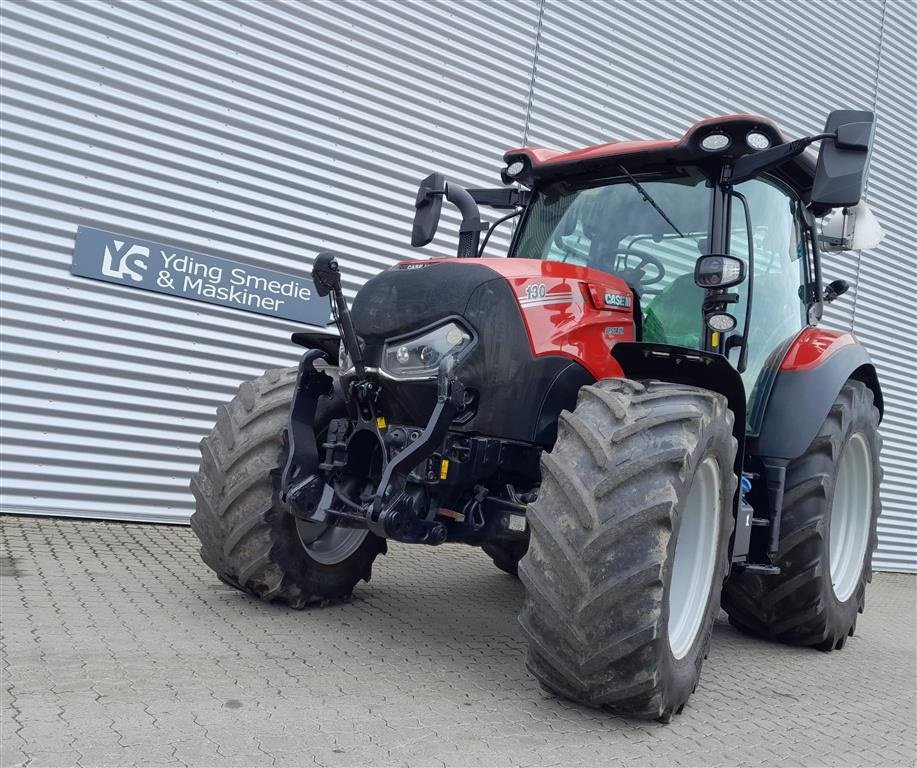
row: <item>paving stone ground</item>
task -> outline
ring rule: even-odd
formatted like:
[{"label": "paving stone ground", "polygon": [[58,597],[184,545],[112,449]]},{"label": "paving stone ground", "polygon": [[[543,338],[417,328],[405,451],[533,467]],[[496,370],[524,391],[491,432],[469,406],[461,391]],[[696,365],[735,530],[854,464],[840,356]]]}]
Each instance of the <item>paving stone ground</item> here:
[{"label": "paving stone ground", "polygon": [[299,612],[262,604],[221,584],[198,559],[196,539],[188,528],[3,516],[0,520],[2,651],[2,766],[275,766],[824,765],[892,766],[917,764],[917,659],[915,647],[915,577],[878,573],[867,594],[867,610],[845,650],[829,654],[780,646],[742,635],[720,620],[699,687],[682,716],[669,725],[627,720],[567,703],[544,693],[526,671],[516,615],[523,597],[519,582],[496,570],[480,550],[451,545],[435,549],[391,544],[389,556],[378,560],[372,582],[358,586],[351,603]]}]

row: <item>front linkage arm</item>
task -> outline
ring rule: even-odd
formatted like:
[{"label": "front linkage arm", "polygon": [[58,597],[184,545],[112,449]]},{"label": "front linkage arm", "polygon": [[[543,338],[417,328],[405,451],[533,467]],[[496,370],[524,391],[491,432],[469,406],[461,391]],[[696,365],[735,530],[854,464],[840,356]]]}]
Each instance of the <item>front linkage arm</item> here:
[{"label": "front linkage arm", "polygon": [[281,501],[289,505],[295,513],[300,510],[308,516],[317,510],[324,488],[324,480],[319,470],[319,458],[314,426],[319,397],[331,395],[333,388],[333,379],[314,365],[317,360],[327,358],[324,352],[312,349],[306,352],[301,359],[298,376],[290,411],[287,430],[287,459],[282,473],[280,495]]}]

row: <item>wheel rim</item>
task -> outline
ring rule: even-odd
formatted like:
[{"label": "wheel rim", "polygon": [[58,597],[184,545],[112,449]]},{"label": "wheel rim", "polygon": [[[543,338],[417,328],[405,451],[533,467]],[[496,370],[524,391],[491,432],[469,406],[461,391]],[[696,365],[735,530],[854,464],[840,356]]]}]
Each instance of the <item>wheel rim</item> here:
[{"label": "wheel rim", "polygon": [[690,491],[682,505],[678,537],[676,544],[669,591],[668,639],[673,656],[677,659],[683,658],[692,647],[706,615],[712,579],[715,569],[721,512],[721,472],[714,457],[706,457],[695,472]]},{"label": "wheel rim", "polygon": [[841,457],[831,508],[829,542],[830,570],[833,589],[838,600],[844,602],[852,595],[859,581],[868,540],[869,528],[872,517],[872,466],[870,450],[864,435],[856,433],[848,440]]},{"label": "wheel rim", "polygon": [[349,528],[312,523],[297,520],[296,524],[298,536],[304,549],[313,560],[325,565],[336,565],[344,561],[358,549],[368,534],[367,529]]}]

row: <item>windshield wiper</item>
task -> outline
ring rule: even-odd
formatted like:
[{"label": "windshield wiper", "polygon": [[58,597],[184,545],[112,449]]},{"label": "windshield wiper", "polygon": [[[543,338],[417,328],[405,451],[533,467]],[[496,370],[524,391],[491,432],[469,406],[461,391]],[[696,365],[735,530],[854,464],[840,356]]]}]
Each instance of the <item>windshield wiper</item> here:
[{"label": "windshield wiper", "polygon": [[618,169],[627,177],[629,181],[640,193],[645,201],[651,204],[653,207],[672,228],[681,238],[685,236],[645,189],[622,165],[618,165]]}]

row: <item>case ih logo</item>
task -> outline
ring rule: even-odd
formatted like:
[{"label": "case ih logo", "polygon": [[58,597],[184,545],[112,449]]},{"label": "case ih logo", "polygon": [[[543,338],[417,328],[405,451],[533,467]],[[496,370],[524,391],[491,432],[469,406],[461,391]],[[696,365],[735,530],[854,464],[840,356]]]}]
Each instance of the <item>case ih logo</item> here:
[{"label": "case ih logo", "polygon": [[607,291],[604,293],[604,302],[606,306],[618,308],[627,308],[631,306],[631,301],[628,295]]},{"label": "case ih logo", "polygon": [[129,278],[136,282],[142,282],[144,278],[143,274],[148,268],[147,260],[150,255],[150,251],[147,247],[135,244],[127,244],[122,240],[112,240],[110,245],[106,245],[102,258],[101,273],[106,276],[121,279]]}]

